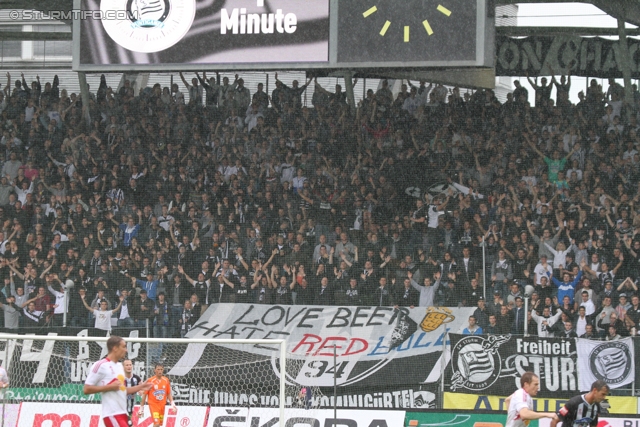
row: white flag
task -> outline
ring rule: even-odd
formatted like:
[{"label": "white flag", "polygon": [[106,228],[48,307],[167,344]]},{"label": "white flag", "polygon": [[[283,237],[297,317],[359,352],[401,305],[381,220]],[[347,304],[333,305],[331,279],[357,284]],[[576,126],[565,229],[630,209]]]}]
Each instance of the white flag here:
[{"label": "white flag", "polygon": [[611,389],[618,388],[624,385],[632,383],[635,377],[634,350],[632,339],[630,337],[620,340],[604,342],[585,339],[577,339],[578,366],[579,380],[579,389],[584,392],[591,390],[591,384],[597,380],[602,380],[606,382]]}]

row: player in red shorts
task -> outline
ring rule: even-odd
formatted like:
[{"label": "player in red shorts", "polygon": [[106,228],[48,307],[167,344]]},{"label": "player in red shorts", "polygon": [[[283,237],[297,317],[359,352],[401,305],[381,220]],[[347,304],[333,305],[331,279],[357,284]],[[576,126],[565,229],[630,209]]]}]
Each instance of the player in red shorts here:
[{"label": "player in red shorts", "polygon": [[165,408],[167,403],[170,403],[172,410],[176,412],[176,407],[171,392],[171,388],[169,379],[163,375],[164,371],[164,366],[160,364],[156,364],[155,369],[155,376],[151,378],[147,381],[151,386],[149,390],[143,394],[140,406],[140,410],[138,415],[140,420],[144,415],[144,409],[145,401],[148,401],[149,407],[154,423],[154,427],[159,427],[163,425]]},{"label": "player in red shorts", "polygon": [[126,356],[127,350],[126,343],[122,337],[112,336],[107,341],[107,357],[95,363],[91,368],[83,389],[84,394],[92,394],[101,393],[103,422],[106,427],[128,427],[127,394],[132,394],[150,389],[151,385],[146,382],[134,387],[126,387],[124,369],[120,361]]}]

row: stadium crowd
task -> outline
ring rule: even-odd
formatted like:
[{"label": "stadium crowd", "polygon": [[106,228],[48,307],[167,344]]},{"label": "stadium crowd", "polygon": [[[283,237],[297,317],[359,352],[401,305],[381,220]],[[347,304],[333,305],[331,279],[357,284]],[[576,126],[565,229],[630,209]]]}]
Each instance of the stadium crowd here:
[{"label": "stadium crowd", "polygon": [[[103,80],[84,106],[80,97],[61,88],[57,75],[53,82],[14,80],[7,72],[7,84],[0,96],[1,157],[0,204],[0,299],[5,329],[69,325],[110,330],[112,321],[120,327],[144,327],[149,319],[156,337],[184,336],[208,306],[215,303],[477,307],[466,333],[524,333],[525,321],[531,334],[614,339],[639,332],[640,306],[637,283],[640,252],[638,103],[623,103],[624,89],[612,79],[605,93],[594,79],[575,105],[569,98],[570,78],[529,80],[536,102],[530,106],[528,90],[518,82],[503,104],[490,89],[461,94],[459,89],[408,81],[395,96],[384,81],[352,109],[340,84],[332,92],[312,80],[287,86],[278,79],[270,96],[261,83],[252,95],[237,74],[234,80],[198,73],[169,88],[158,85],[136,92],[129,81],[115,91]],[[310,108],[302,104],[302,94],[311,83],[316,84]],[[522,296],[531,294],[526,314]]]}]

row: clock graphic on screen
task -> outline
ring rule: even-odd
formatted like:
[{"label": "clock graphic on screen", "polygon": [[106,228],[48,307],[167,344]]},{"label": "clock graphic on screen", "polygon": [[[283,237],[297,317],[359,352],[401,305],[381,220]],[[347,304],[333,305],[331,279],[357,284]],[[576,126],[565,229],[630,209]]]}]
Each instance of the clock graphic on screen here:
[{"label": "clock graphic on screen", "polygon": [[484,4],[484,0],[350,0],[338,4],[338,62],[360,62],[364,61],[381,62],[443,62],[458,60],[475,60],[479,4]]},{"label": "clock graphic on screen", "polygon": [[102,23],[107,33],[117,44],[130,51],[148,53],[163,51],[179,42],[189,30],[194,20],[196,9],[196,0],[102,0],[100,7],[102,15]]},{"label": "clock graphic on screen", "polygon": [[[400,22],[395,24],[401,26],[403,31],[403,42],[410,42],[411,25],[404,25]],[[422,25],[427,34],[430,36],[434,34],[433,29],[427,18],[422,21]],[[380,30],[379,34],[384,37],[387,33],[393,22],[387,19],[384,24]],[[374,14],[378,12],[378,6],[375,5],[363,12],[363,18],[367,18]],[[438,3],[437,11],[445,15],[445,16],[450,17],[453,12],[442,5]]]}]

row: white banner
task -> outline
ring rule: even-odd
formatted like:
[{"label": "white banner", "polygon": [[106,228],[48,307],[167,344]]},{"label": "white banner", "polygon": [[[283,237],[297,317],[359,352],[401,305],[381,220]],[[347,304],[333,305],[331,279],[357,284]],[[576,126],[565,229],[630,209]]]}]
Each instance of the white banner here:
[{"label": "white banner", "polygon": [[635,377],[635,372],[634,349],[632,339],[629,337],[624,339],[613,341],[603,342],[584,339],[577,339],[578,364],[579,380],[579,387],[581,391],[590,391],[592,383],[598,380],[603,380],[613,389],[632,383]]},{"label": "white banner", "polygon": [[[101,417],[101,404],[43,403],[25,402],[21,404],[17,427],[104,427]],[[168,405],[165,411],[165,427],[198,427],[204,425],[207,411],[207,407],[201,406],[178,406],[175,414]],[[134,414],[134,426],[141,427],[153,427],[153,422],[147,406],[143,420],[138,420]],[[135,415],[138,410],[138,406],[134,410]]]},{"label": "white banner", "polygon": [[[324,426],[351,427],[392,427],[404,425],[405,417],[405,411],[338,410],[334,420],[334,410],[294,409],[287,409],[285,415],[286,419],[285,426]],[[263,426],[277,426],[279,421],[279,412],[277,408],[217,408],[211,407],[206,427],[240,427]]]},{"label": "white banner", "polygon": [[[458,332],[468,325],[468,317],[473,314],[475,307],[450,309],[442,307],[416,308],[370,307],[253,305],[248,304],[212,304],[187,336],[191,338],[228,339],[287,339],[290,357],[302,359],[316,355],[333,356],[333,346],[338,345],[338,357],[345,356],[369,361],[390,358],[407,357],[442,351],[442,344],[433,345],[445,331]],[[270,355],[275,351],[267,347],[256,346],[252,351],[259,354]],[[398,325],[402,317],[413,325],[413,329],[404,325]]]},{"label": "white banner", "polygon": [[[439,379],[441,371],[438,362],[445,346],[445,332],[450,331],[458,332],[468,325],[468,319],[475,307],[449,309],[444,307],[417,308],[318,306],[293,306],[238,304],[215,304],[210,306],[187,336],[191,338],[248,339],[286,339],[289,353],[288,358],[304,361],[304,365],[289,380],[307,386],[333,386],[334,376],[332,372],[334,351],[337,359],[337,380],[339,385],[352,385],[362,381],[385,367],[394,375],[383,382],[388,386],[399,384],[428,382],[429,378]],[[190,343],[186,352],[168,373],[172,375],[185,375],[196,366],[204,354],[205,345]],[[278,350],[275,346],[255,345],[250,348],[227,345],[228,347],[278,358]],[[419,368],[409,369],[406,361],[401,360],[409,357],[420,358],[423,365],[413,365]],[[394,367],[396,363],[405,366],[405,373]],[[428,375],[437,367],[433,377]]]}]

